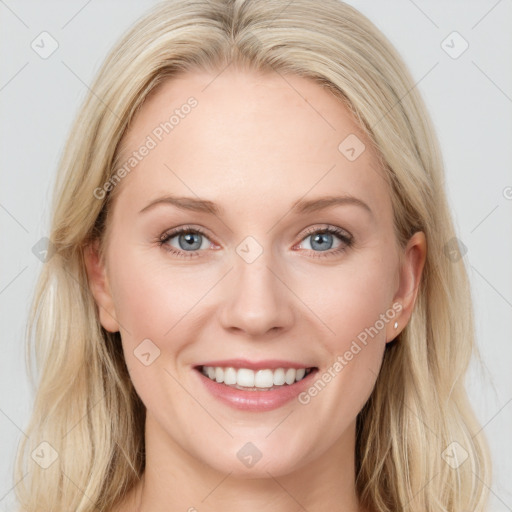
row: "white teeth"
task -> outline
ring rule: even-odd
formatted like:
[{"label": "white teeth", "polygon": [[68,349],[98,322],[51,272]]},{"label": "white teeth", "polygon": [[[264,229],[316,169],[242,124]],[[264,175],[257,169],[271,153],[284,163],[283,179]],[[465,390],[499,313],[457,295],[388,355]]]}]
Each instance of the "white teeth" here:
[{"label": "white teeth", "polygon": [[285,382],[285,372],[283,368],[279,368],[274,371],[273,376],[273,381],[274,385],[283,385]]},{"label": "white teeth", "polygon": [[254,384],[255,387],[264,388],[269,388],[273,386],[273,374],[272,370],[268,369],[266,370],[258,370],[255,375],[255,379]]},{"label": "white teeth", "polygon": [[228,385],[235,385],[237,382],[237,372],[234,368],[230,367],[225,369],[224,374],[224,383]]},{"label": "white teeth", "polygon": [[254,380],[255,382],[255,376],[254,371],[250,369],[240,368],[237,372],[237,383],[239,386],[250,387],[254,387],[255,385]]},{"label": "white teeth", "polygon": [[297,369],[291,368],[280,368],[273,370],[269,369],[265,369],[254,371],[250,369],[242,368],[236,369],[232,367],[224,368],[220,367],[202,366],[202,374],[217,382],[236,387],[269,389],[275,386],[290,385],[303,379],[306,375],[306,368],[301,368]]},{"label": "white teeth", "polygon": [[296,370],[296,381],[298,381],[302,379],[305,375],[306,368],[301,368]]},{"label": "white teeth", "polygon": [[291,384],[296,381],[295,380],[296,374],[296,370],[292,368],[290,368],[286,370],[285,375],[285,382],[290,385]]}]

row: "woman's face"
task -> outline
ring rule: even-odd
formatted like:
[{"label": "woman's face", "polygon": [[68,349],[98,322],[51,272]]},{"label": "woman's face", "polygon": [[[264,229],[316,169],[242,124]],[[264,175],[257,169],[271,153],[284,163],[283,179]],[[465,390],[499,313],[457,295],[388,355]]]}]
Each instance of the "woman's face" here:
[{"label": "woman's face", "polygon": [[317,83],[297,76],[227,70],[218,75],[190,72],[164,83],[142,106],[123,141],[120,166],[126,163],[109,221],[105,268],[88,252],[88,271],[104,328],[121,333],[125,359],[135,388],[147,409],[147,442],[228,473],[254,476],[283,475],[326,457],[340,458],[354,449],[355,419],[372,392],[387,342],[393,340],[409,319],[422,267],[422,232],[413,237],[405,251],[399,250],[393,228],[393,215],[388,186],[370,144],[340,101]]}]

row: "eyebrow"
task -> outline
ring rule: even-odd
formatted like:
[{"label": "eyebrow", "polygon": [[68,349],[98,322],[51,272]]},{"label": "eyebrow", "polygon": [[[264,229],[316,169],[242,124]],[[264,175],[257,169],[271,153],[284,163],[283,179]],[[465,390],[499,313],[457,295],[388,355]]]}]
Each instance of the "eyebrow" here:
[{"label": "eyebrow", "polygon": [[[361,207],[373,216],[371,208],[363,201],[351,195],[345,195],[343,196],[329,196],[308,200],[300,200],[295,201],[289,211],[295,214],[306,214],[341,205],[353,205]],[[158,205],[165,204],[172,205],[178,208],[191,211],[216,215],[220,215],[225,211],[219,206],[210,200],[181,196],[167,195],[162,197],[157,198],[141,209],[139,213],[145,212],[153,208]]]}]

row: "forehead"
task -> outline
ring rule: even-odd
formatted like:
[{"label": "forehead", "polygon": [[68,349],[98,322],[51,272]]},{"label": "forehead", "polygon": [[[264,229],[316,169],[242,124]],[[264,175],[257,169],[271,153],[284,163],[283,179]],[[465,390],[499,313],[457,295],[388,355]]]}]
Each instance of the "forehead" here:
[{"label": "forehead", "polygon": [[370,202],[377,203],[377,209],[389,207],[388,189],[383,170],[379,168],[377,155],[352,115],[337,96],[311,79],[295,75],[234,70],[228,69],[219,74],[195,71],[183,73],[164,82],[148,96],[133,121],[121,144],[119,167],[131,161],[127,175],[118,186],[132,202],[142,198],[146,201],[167,192],[228,202],[228,198],[238,197],[246,206],[264,207],[279,198],[282,204],[291,203],[304,196],[338,192],[360,196]]}]

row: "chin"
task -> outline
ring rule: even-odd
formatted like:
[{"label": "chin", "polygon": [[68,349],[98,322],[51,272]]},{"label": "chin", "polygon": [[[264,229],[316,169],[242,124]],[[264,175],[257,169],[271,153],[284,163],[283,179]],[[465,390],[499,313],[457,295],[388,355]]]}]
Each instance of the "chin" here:
[{"label": "chin", "polygon": [[[306,465],[308,461],[300,450],[290,447],[290,445],[280,444],[279,450],[264,440],[260,441],[236,443],[236,447],[227,449],[219,456],[213,455],[210,460],[202,460],[214,469],[222,473],[229,474],[231,478],[248,479],[267,479],[271,477],[285,476],[298,470]],[[226,454],[231,455],[226,458]]]}]

